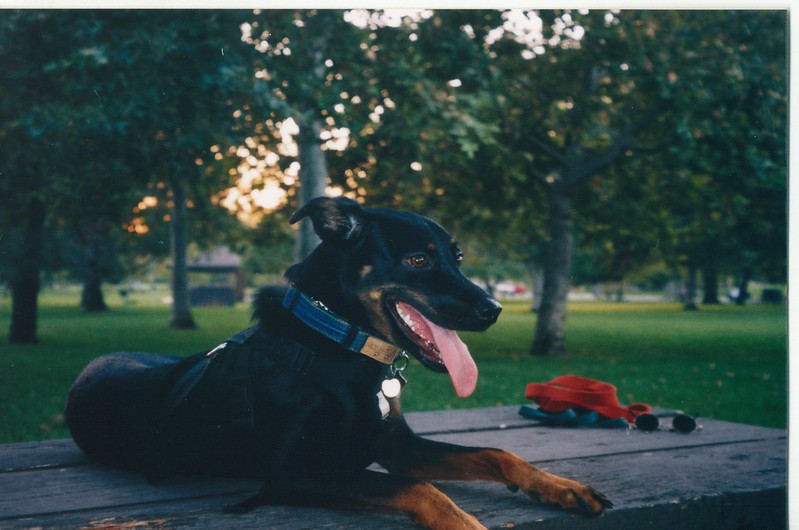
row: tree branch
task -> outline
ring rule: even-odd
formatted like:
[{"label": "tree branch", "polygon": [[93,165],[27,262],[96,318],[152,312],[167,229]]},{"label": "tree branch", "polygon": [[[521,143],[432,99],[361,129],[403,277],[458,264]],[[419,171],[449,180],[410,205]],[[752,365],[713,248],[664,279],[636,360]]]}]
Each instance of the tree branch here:
[{"label": "tree branch", "polygon": [[569,169],[569,184],[575,184],[591,176],[600,170],[614,162],[618,157],[627,147],[633,132],[633,127],[630,121],[625,120],[622,130],[617,134],[610,148],[603,154],[582,161],[576,165],[573,164]]},{"label": "tree branch", "polygon": [[671,143],[664,141],[665,142],[660,142],[652,146],[645,147],[643,146],[627,146],[627,150],[628,149],[637,153],[646,154],[653,154],[659,151]]},{"label": "tree branch", "polygon": [[568,166],[568,161],[566,157],[562,154],[558,152],[555,148],[547,143],[536,138],[530,135],[530,141],[534,144],[539,147],[547,154],[556,160],[560,164],[564,166]]}]

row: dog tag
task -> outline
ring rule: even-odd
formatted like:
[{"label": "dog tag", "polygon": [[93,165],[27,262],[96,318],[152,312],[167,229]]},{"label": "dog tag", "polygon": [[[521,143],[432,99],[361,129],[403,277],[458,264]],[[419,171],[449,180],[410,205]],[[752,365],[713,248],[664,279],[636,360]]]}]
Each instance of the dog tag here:
[{"label": "dog tag", "polygon": [[404,378],[399,372],[392,377],[384,380],[381,385],[381,391],[386,398],[395,398],[399,395],[405,382]]},{"label": "dog tag", "polygon": [[393,378],[384,380],[381,385],[381,390],[383,394],[386,398],[393,398],[397,397],[400,393],[402,385],[398,379]]}]

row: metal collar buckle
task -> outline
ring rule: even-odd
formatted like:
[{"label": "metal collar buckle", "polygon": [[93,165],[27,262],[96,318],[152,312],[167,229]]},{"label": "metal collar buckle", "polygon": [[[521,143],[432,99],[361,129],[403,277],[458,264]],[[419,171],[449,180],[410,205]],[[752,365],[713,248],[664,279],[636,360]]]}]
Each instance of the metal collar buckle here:
[{"label": "metal collar buckle", "polygon": [[399,353],[390,366],[387,376],[381,384],[381,391],[386,398],[394,398],[398,397],[407,381],[402,373],[407,367],[409,363],[409,356],[404,350]]}]

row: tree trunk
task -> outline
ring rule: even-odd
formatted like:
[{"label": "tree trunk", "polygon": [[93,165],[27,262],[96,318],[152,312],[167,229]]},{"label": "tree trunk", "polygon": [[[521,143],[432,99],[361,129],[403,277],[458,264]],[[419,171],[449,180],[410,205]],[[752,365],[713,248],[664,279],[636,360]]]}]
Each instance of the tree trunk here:
[{"label": "tree trunk", "polygon": [[12,310],[9,337],[9,342],[18,344],[38,342],[37,335],[38,295],[40,287],[40,277],[44,240],[44,227],[46,215],[45,204],[39,198],[32,198],[27,209],[27,216],[22,232],[21,248],[16,263],[16,269],[11,281],[12,299]]},{"label": "tree trunk", "polygon": [[81,300],[81,307],[88,312],[102,312],[108,310],[102,291],[102,284],[103,276],[102,265],[104,248],[107,242],[107,224],[102,221],[97,221],[85,241],[84,278]]},{"label": "tree trunk", "polygon": [[196,329],[196,324],[191,314],[189,301],[187,259],[188,231],[187,187],[186,176],[177,176],[172,179],[172,188],[174,205],[171,226],[171,246],[173,266],[172,275],[172,294],[173,300],[170,327],[174,329]]},{"label": "tree trunk", "polygon": [[745,267],[743,270],[739,286],[739,292],[737,297],[735,301],[736,305],[742,306],[745,305],[749,297],[748,285],[751,278],[752,271],[750,267]]},{"label": "tree trunk", "polygon": [[568,187],[563,184],[554,184],[550,190],[549,201],[549,222],[550,240],[546,251],[543,295],[541,300],[535,337],[531,351],[535,355],[557,356],[565,354],[565,329],[567,298],[570,287],[570,279],[573,242],[573,218],[571,197]]},{"label": "tree trunk", "polygon": [[684,308],[689,311],[698,309],[696,302],[697,271],[697,268],[694,263],[689,263],[688,268],[688,273],[684,296]]},{"label": "tree trunk", "polygon": [[715,305],[720,304],[718,285],[718,271],[714,258],[709,258],[702,268],[703,287],[704,291],[702,303],[706,305]]},{"label": "tree trunk", "polygon": [[[570,133],[565,136],[565,148],[562,153],[545,143],[531,140],[560,163],[563,170],[561,175],[537,175],[549,184],[549,224],[550,240],[546,251],[543,294],[532,351],[534,355],[565,355],[565,328],[567,301],[570,285],[571,265],[574,241],[573,222],[572,190],[615,161],[624,151],[633,133],[632,123],[625,120],[623,127],[614,139],[610,148],[602,154],[585,157],[587,151]],[[588,92],[595,92],[597,77],[592,75],[586,88]]]},{"label": "tree trunk", "polygon": [[[315,197],[324,196],[328,180],[328,172],[325,158],[320,139],[321,125],[315,117],[306,124],[300,124],[300,131],[297,139],[300,163],[300,207]],[[305,218],[300,223],[295,246],[295,261],[300,261],[309,255],[312,250],[319,244],[320,240],[313,230],[311,219]]]},{"label": "tree trunk", "polygon": [[540,310],[541,300],[543,296],[544,277],[542,269],[536,262],[530,261],[529,263],[529,267],[531,282],[531,310],[536,313]]},{"label": "tree trunk", "polygon": [[[297,138],[300,166],[299,178],[300,182],[299,207],[316,197],[324,196],[328,181],[328,170],[320,136],[322,127],[319,109],[311,105],[301,109],[293,115],[299,126],[299,133]],[[297,60],[305,72],[308,82],[305,88],[305,97],[299,100],[316,101],[319,93],[327,91],[326,80],[328,69],[325,63],[329,56],[332,35],[330,29],[336,27],[336,19],[341,16],[332,10],[320,10],[306,20],[306,32],[309,36],[299,52]],[[299,261],[307,257],[321,241],[313,230],[311,219],[305,218],[300,223],[295,244],[295,260]]]}]

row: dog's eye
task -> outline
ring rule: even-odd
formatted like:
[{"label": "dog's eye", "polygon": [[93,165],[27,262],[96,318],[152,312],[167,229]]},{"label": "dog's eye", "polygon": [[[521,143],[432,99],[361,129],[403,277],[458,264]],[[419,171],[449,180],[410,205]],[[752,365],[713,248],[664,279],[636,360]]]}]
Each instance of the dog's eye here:
[{"label": "dog's eye", "polygon": [[418,254],[410,257],[406,259],[406,263],[412,267],[418,269],[427,267],[429,263],[427,256],[423,254]]}]

